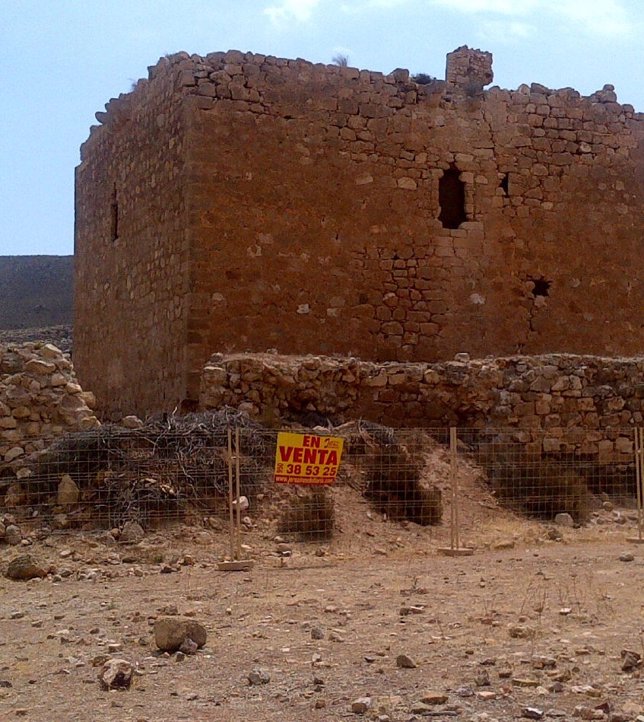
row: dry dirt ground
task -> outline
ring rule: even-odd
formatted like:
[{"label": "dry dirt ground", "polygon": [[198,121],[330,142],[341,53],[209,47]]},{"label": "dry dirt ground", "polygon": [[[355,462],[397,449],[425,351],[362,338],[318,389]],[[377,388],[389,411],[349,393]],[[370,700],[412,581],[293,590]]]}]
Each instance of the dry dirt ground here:
[{"label": "dry dirt ground", "polygon": [[[117,545],[108,533],[71,533],[50,536],[25,548],[0,548],[0,569],[20,551],[28,551],[52,572],[46,579],[21,583],[0,577],[0,720],[24,719],[36,722],[114,720],[168,722],[180,720],[247,720],[287,722],[376,719],[393,722],[428,719],[485,722],[543,718],[547,720],[637,720],[644,712],[644,667],[622,672],[621,652],[626,648],[644,656],[644,547],[625,541],[635,531],[632,523],[563,530],[563,539],[552,541],[547,527],[480,506],[481,516],[470,515],[467,537],[477,548],[472,556],[452,559],[438,554],[449,533],[445,525],[434,529],[385,521],[362,507],[345,516],[340,495],[337,536],[328,544],[292,543],[292,556],[283,560],[276,552],[275,529],[259,525],[242,536],[256,563],[252,572],[217,572],[216,563],[227,551],[226,531],[180,526],[149,534],[139,545]],[[156,617],[177,612],[194,617],[208,628],[208,644],[194,656],[159,655],[151,630]],[[107,656],[126,659],[136,667],[133,686],[127,691],[103,691],[98,681],[99,663]],[[260,668],[271,677],[267,684],[249,685],[248,674]],[[352,711],[354,701],[370,697],[365,714]],[[410,656],[415,668],[398,667],[397,656]]]}]

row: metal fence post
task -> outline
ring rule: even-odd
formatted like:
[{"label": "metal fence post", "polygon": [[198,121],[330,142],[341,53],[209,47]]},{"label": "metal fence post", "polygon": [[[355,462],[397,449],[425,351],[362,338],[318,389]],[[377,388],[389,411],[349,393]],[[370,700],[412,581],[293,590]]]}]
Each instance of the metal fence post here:
[{"label": "metal fence post", "polygon": [[446,548],[440,548],[438,551],[443,554],[450,556],[466,556],[473,554],[473,549],[466,547],[461,547],[460,542],[460,521],[459,508],[460,502],[458,468],[458,436],[456,427],[450,427],[449,434],[450,462],[450,490],[451,494],[450,513],[450,547]]},{"label": "metal fence post", "polygon": [[637,537],[628,538],[628,542],[644,544],[644,444],[644,428],[640,427],[634,429],[634,449],[635,471],[636,484],[638,528],[638,533]]}]

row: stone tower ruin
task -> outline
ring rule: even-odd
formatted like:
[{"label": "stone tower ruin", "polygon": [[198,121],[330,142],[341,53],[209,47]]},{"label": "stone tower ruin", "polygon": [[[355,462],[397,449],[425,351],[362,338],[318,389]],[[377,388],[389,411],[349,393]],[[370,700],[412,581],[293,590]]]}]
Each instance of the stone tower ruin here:
[{"label": "stone tower ruin", "polygon": [[641,353],[643,347],[642,196],[644,121],[631,106],[619,104],[611,85],[586,98],[570,88],[554,90],[535,83],[512,90],[485,88],[492,80],[492,55],[463,47],[448,55],[446,81],[416,82],[405,69],[382,73],[232,51],[199,56],[181,53],[160,59],[131,92],[109,102],[82,147],[76,175],[76,236],[75,365],[83,385],[93,389],[104,411],[144,413],[189,406],[197,397],[202,366],[211,353],[276,349],[282,353],[353,354],[368,360],[442,360],[462,350],[476,356],[516,353],[568,352],[613,355]]}]

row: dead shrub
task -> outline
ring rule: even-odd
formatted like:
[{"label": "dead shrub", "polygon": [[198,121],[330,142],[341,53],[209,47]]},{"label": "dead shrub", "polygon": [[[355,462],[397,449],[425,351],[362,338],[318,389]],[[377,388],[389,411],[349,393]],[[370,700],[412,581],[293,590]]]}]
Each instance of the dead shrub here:
[{"label": "dead shrub", "polygon": [[488,481],[498,500],[513,509],[539,519],[549,520],[559,513],[569,513],[578,524],[588,520],[593,506],[593,497],[584,479],[572,468],[543,459],[536,460],[520,457],[509,461],[497,460],[486,465]]},{"label": "dead shrub", "polygon": [[194,509],[207,509],[213,513],[228,513],[228,429],[239,427],[241,452],[239,461],[241,494],[253,500],[269,478],[274,454],[271,435],[235,409],[223,408],[215,411],[149,420],[139,429],[127,429],[113,425],[105,425],[93,430],[73,433],[54,441],[45,451],[33,455],[29,461],[31,476],[23,482],[28,504],[55,508],[57,487],[63,474],[69,474],[82,492],[82,505],[100,525],[118,526],[128,520],[137,520],[145,527],[156,519],[179,519]]},{"label": "dead shrub", "polygon": [[405,447],[398,443],[374,449],[367,458],[364,469],[365,486],[363,495],[371,501],[375,509],[393,519],[411,521],[420,525],[431,525],[440,523],[442,515],[442,501],[440,489],[434,487],[428,488],[423,487],[420,480],[423,461],[419,454],[410,454]]},{"label": "dead shrub", "polygon": [[333,535],[335,519],[335,510],[333,500],[328,490],[322,486],[294,494],[289,500],[288,505],[284,510],[278,525],[278,529],[281,533],[296,534],[303,540],[329,540]]}]

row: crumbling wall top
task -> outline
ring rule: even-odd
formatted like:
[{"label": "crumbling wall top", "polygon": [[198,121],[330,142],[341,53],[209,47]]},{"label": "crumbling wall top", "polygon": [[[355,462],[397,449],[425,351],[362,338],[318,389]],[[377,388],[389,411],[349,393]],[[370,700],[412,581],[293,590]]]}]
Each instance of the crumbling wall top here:
[{"label": "crumbling wall top", "polygon": [[475,49],[471,49],[464,45],[447,54],[446,63],[446,81],[450,84],[460,86],[467,90],[474,91],[479,91],[492,82],[494,76],[492,68],[493,58],[492,53]]}]

